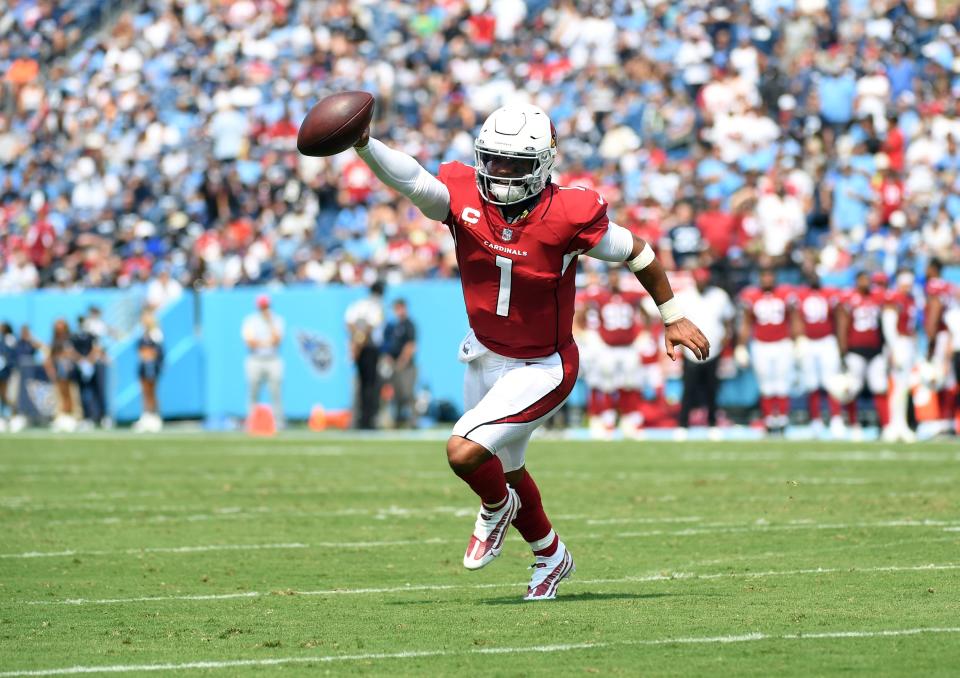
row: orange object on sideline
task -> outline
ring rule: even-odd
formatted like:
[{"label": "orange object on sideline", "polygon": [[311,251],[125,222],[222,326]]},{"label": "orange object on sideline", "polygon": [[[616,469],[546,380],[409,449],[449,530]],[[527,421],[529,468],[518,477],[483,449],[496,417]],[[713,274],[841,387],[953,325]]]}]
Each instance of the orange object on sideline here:
[{"label": "orange object on sideline", "polygon": [[327,427],[327,415],[322,405],[318,404],[312,408],[308,421],[308,428],[313,431],[324,431]]},{"label": "orange object on sideline", "polygon": [[275,417],[270,406],[266,404],[256,404],[249,414],[246,423],[246,430],[248,434],[255,436],[272,436],[277,433],[277,429]]},{"label": "orange object on sideline", "polygon": [[940,418],[940,409],[937,394],[923,384],[914,388],[912,393],[915,413],[918,422],[935,421]]},{"label": "orange object on sideline", "polygon": [[340,429],[348,429],[351,425],[352,415],[350,410],[329,411],[326,416],[327,425],[331,428]]}]

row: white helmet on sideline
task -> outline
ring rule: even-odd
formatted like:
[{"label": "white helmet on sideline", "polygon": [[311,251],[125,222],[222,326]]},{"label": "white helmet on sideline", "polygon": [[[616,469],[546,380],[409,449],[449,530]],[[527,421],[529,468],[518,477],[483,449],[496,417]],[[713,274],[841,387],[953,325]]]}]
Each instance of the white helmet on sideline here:
[{"label": "white helmet on sideline", "polygon": [[858,382],[853,376],[846,372],[839,372],[829,375],[824,381],[824,388],[830,396],[843,405],[852,402],[863,388],[863,384]]},{"label": "white helmet on sideline", "polygon": [[476,181],[483,200],[496,205],[507,205],[519,202],[537,195],[545,188],[550,179],[550,173],[554,165],[557,149],[556,131],[547,114],[537,106],[529,104],[520,104],[501,107],[493,112],[483,124],[474,145],[475,149]]}]

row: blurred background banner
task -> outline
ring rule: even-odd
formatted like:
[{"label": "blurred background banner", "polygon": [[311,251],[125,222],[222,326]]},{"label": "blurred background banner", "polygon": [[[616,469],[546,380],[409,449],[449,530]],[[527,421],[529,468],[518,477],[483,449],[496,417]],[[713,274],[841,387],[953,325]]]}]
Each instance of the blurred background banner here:
[{"label": "blurred background banner", "polygon": [[[287,418],[305,421],[317,403],[327,410],[344,410],[352,408],[354,371],[344,318],[348,305],[367,296],[365,287],[292,287],[281,289],[251,286],[232,290],[210,290],[182,296],[164,307],[158,315],[167,348],[163,375],[159,382],[159,400],[163,418],[202,418],[218,428],[229,418],[244,418],[247,413],[247,386],[243,367],[247,352],[240,333],[244,318],[254,310],[257,297],[268,293],[274,311],[287,325],[280,352],[285,368],[282,394]],[[134,421],[140,415],[142,403],[137,377],[137,332],[130,332],[142,300],[136,292],[125,290],[92,290],[76,293],[40,289],[30,293],[0,296],[4,319],[17,327],[25,325],[45,331],[60,316],[71,320],[88,312],[92,305],[100,307],[112,330],[121,333],[122,339],[106,341],[109,358],[108,405],[112,418],[119,422]],[[427,389],[432,399],[449,401],[457,408],[462,407],[462,367],[454,354],[468,327],[460,287],[457,281],[408,282],[388,289],[384,302],[388,307],[394,298],[406,298],[413,321],[422,329],[418,342],[422,357],[418,390]]]}]

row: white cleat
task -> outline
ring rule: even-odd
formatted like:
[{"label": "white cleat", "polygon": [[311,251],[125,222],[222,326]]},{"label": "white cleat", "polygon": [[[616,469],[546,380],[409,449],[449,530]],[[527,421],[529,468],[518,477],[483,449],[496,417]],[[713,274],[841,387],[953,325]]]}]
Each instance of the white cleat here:
[{"label": "white cleat", "polygon": [[520,507],[521,503],[516,491],[509,487],[507,499],[503,506],[493,511],[481,507],[475,525],[474,530],[465,553],[463,561],[464,567],[471,570],[476,570],[485,566],[498,556],[502,550],[506,534]]},{"label": "white cleat", "polygon": [[536,556],[536,561],[532,567],[534,571],[524,601],[550,600],[555,598],[558,586],[563,580],[574,574],[576,570],[573,559],[563,542],[559,540],[557,551],[551,556]]},{"label": "white cleat", "polygon": [[847,436],[847,428],[843,419],[839,416],[835,416],[831,418],[829,428],[831,437],[835,440],[844,440]]}]

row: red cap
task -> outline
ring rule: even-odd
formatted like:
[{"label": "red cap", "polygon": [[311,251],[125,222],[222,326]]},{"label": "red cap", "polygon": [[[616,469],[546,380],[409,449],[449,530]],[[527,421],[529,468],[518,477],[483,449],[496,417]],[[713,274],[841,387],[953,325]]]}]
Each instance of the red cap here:
[{"label": "red cap", "polygon": [[256,296],[256,306],[260,309],[268,308],[270,305],[270,300],[268,296],[264,294]]},{"label": "red cap", "polygon": [[871,274],[871,282],[876,285],[881,286],[887,286],[888,282],[888,277],[883,271],[877,271]]}]

